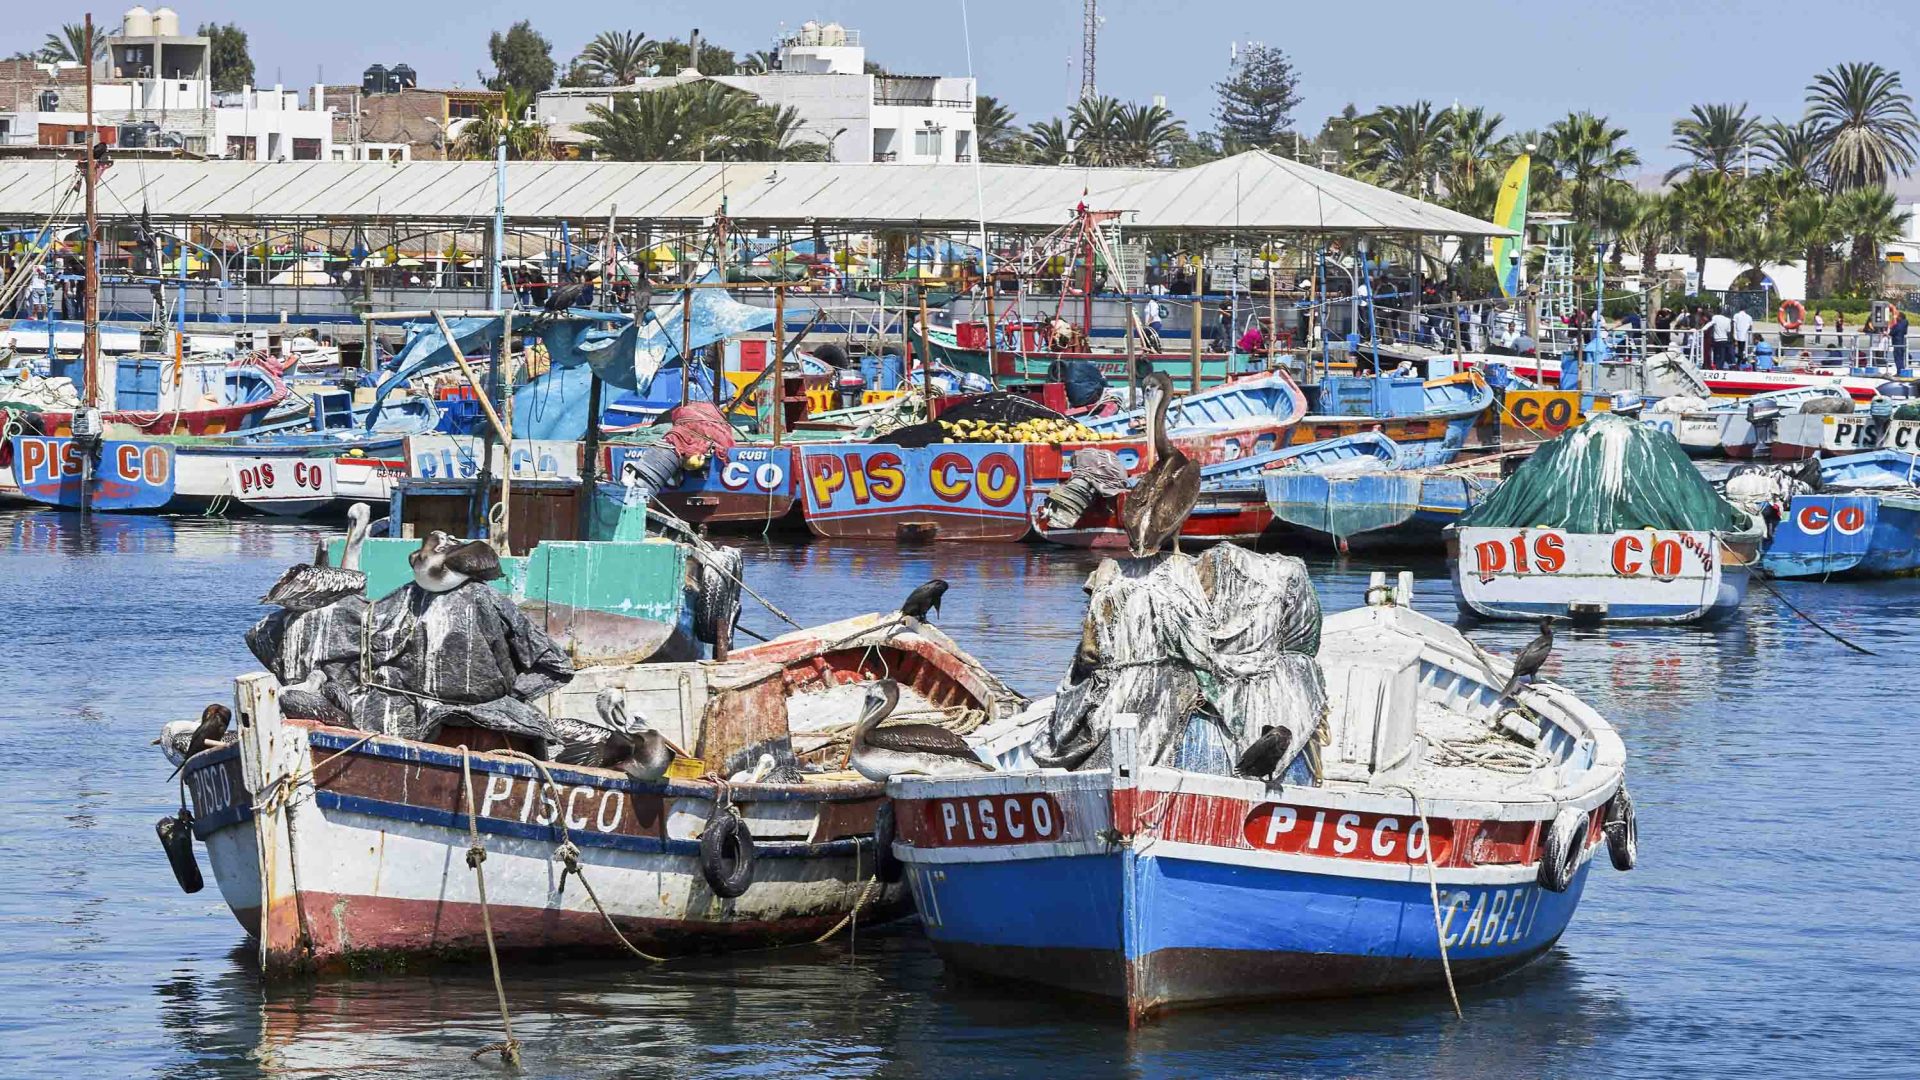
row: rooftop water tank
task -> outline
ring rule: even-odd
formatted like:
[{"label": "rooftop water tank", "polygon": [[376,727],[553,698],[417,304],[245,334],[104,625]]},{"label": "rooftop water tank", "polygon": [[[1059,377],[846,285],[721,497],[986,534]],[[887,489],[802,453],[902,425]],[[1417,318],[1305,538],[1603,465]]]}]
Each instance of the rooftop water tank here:
[{"label": "rooftop water tank", "polygon": [[845,45],[847,37],[845,29],[842,25],[836,22],[829,22],[820,28],[820,44],[824,46],[837,47]]},{"label": "rooftop water tank", "polygon": [[395,91],[403,89],[414,89],[417,85],[417,75],[414,69],[403,63],[395,65],[389,70],[389,88]]},{"label": "rooftop water tank", "polygon": [[168,37],[179,36],[180,32],[179,18],[176,12],[169,7],[160,7],[153,12],[152,18],[153,32],[155,36]]},{"label": "rooftop water tank", "polygon": [[373,64],[366,68],[363,74],[362,91],[369,95],[384,93],[387,85],[388,71],[385,65],[379,64]]},{"label": "rooftop water tank", "polygon": [[144,7],[137,6],[128,10],[124,16],[124,35],[128,37],[145,37],[152,36],[154,23],[152,14]]}]

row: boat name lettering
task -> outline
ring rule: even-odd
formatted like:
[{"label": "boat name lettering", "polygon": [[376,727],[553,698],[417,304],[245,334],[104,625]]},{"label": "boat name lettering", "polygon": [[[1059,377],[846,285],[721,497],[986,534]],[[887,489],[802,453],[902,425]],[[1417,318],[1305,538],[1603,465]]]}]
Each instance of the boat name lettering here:
[{"label": "boat name lettering", "polygon": [[1502,945],[1525,940],[1531,933],[1546,891],[1533,884],[1506,888],[1443,890],[1439,893],[1442,909],[1442,937],[1448,949],[1469,949]]},{"label": "boat name lettering", "polygon": [[1488,540],[1476,545],[1477,569],[1483,583],[1508,569],[1508,550],[1512,555],[1512,572],[1523,574],[1535,572],[1550,574],[1561,572],[1566,563],[1564,538],[1555,532],[1540,532],[1529,546],[1524,531],[1504,541]]},{"label": "boat name lettering", "polygon": [[1058,803],[1049,794],[1035,792],[987,796],[934,799],[923,804],[926,817],[923,832],[934,839],[937,846],[1031,843],[1057,840],[1061,837],[1063,822]]},{"label": "boat name lettering", "polygon": [[1795,523],[1801,532],[1810,536],[1820,535],[1830,527],[1842,535],[1855,535],[1865,528],[1867,519],[1865,509],[1857,504],[1846,504],[1831,506],[1816,503],[1801,507],[1794,516]]},{"label": "boat name lettering", "polygon": [[569,830],[589,830],[610,834],[618,832],[625,808],[626,793],[618,789],[584,785],[555,787],[540,780],[495,773],[488,777],[481,801],[480,814],[485,817],[508,818],[524,824],[547,826],[563,820]]},{"label": "boat name lettering", "polygon": [[1563,432],[1577,420],[1576,400],[1577,392],[1536,390],[1532,391],[1508,391],[1506,408],[1520,427],[1532,428],[1545,433],[1557,434]]},{"label": "boat name lettering", "polygon": [[244,496],[272,490],[279,486],[278,481],[290,479],[292,488],[303,491],[320,492],[326,489],[326,461],[312,462],[302,460],[294,462],[291,469],[287,469],[285,462],[280,463],[280,469],[277,473],[274,462],[265,462],[237,468],[235,473],[240,495]]},{"label": "boat name lettering", "polygon": [[879,504],[934,502],[955,506],[981,506],[998,509],[1011,505],[1024,493],[1024,471],[1019,459],[1004,450],[970,447],[964,450],[935,447],[923,448],[852,449],[807,451],[804,457],[804,473],[812,508],[819,510],[840,510]]},{"label": "boat name lettering", "polygon": [[[1680,577],[1687,568],[1687,553],[1691,552],[1703,573],[1714,570],[1717,543],[1710,534],[1687,532],[1660,533],[1651,531],[1618,533],[1607,543],[1608,567],[1616,577],[1649,577],[1667,583]],[[1557,575],[1569,568],[1567,536],[1551,529],[1534,531],[1530,539],[1527,530],[1517,530],[1511,535],[1485,539],[1473,544],[1473,570],[1483,585],[1498,576]],[[1576,574],[1585,568],[1575,567]]]},{"label": "boat name lettering", "polygon": [[[56,483],[68,477],[77,478],[83,476],[84,454],[79,444],[68,438],[23,436],[19,438],[20,483],[24,485],[46,482]],[[134,443],[108,443],[102,456],[101,478],[157,487],[166,487],[171,475],[171,456],[166,446]]]},{"label": "boat name lettering", "polygon": [[1880,445],[1884,448],[1892,449],[1908,453],[1920,452],[1920,421],[1906,420],[1894,420],[1889,423],[1884,434],[1880,439]]},{"label": "boat name lettering", "polygon": [[187,784],[192,796],[195,814],[199,817],[208,817],[230,808],[234,803],[235,784],[229,761],[218,764],[200,768],[187,775]]},{"label": "boat name lettering", "polygon": [[782,490],[786,482],[786,471],[783,465],[760,454],[737,451],[727,452],[727,459],[719,470],[719,479],[722,486],[731,491],[745,490],[750,484],[761,492],[774,492]]},{"label": "boat name lettering", "polygon": [[1252,848],[1283,853],[1338,857],[1380,862],[1424,863],[1430,855],[1436,863],[1446,863],[1451,853],[1450,823],[1444,823],[1437,836],[1426,819],[1302,807],[1269,803],[1256,806],[1248,815],[1243,826],[1243,838]]}]

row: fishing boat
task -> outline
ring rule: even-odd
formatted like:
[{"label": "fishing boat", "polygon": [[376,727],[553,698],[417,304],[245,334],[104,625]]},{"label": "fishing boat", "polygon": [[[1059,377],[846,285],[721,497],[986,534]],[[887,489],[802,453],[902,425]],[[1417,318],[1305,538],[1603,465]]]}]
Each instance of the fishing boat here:
[{"label": "fishing boat", "polygon": [[1770,575],[1780,578],[1850,579],[1920,574],[1920,459],[1908,452],[1878,450],[1820,461],[1818,491],[1786,493],[1777,505],[1778,521],[1762,555],[1761,566]]},{"label": "fishing boat", "polygon": [[1765,533],[1759,517],[1727,501],[1705,480],[1671,437],[1621,415],[1602,414],[1544,445],[1492,493],[1472,507],[1445,534],[1456,600],[1463,613],[1489,619],[1535,620],[1544,617],[1596,622],[1681,623],[1724,617],[1738,607]]},{"label": "fishing boat", "polygon": [[[987,348],[988,329],[984,322],[963,322],[951,327],[929,327],[924,338],[935,361],[963,373],[990,378],[998,385],[1007,386],[1044,380],[1057,362],[1091,362],[1112,385],[1127,384],[1129,356],[1119,349],[1054,348],[1049,341],[1047,323],[1030,321],[1005,321],[995,324],[995,348]],[[1133,361],[1172,378],[1177,386],[1190,387],[1195,366],[1191,351],[1136,350]],[[1200,356],[1200,389],[1215,387],[1248,370],[1246,357],[1204,349]]]},{"label": "fishing boat", "polygon": [[1303,753],[1270,782],[1153,761],[1145,721],[1117,714],[1103,737],[1103,764],[1074,771],[1039,767],[1034,756],[1053,703],[1044,700],[1006,724],[982,729],[969,739],[1000,771],[975,777],[896,777],[888,783],[898,830],[893,850],[906,870],[926,934],[943,960],[955,968],[1110,1000],[1136,1025],[1165,1012],[1231,1002],[1425,990],[1495,978],[1540,957],[1565,934],[1602,848],[1621,869],[1632,866],[1635,839],[1622,742],[1609,723],[1570,691],[1546,682],[1520,694],[1525,714],[1504,704],[1509,665],[1482,652],[1455,629],[1411,609],[1411,575],[1392,589],[1376,574],[1367,607],[1330,616],[1318,628],[1317,669],[1323,673],[1325,722]]},{"label": "fishing boat", "polygon": [[[1642,364],[1682,364],[1695,373],[1711,397],[1742,398],[1764,393],[1818,386],[1838,386],[1862,403],[1871,401],[1878,388],[1886,381],[1884,377],[1853,374],[1852,369],[1840,367],[1809,367],[1803,370],[1731,371],[1700,369],[1687,362],[1676,352],[1649,356]],[[1514,373],[1547,385],[1560,386],[1563,358],[1554,356],[1516,358],[1510,363]]]},{"label": "fishing boat", "polygon": [[1775,458],[1788,461],[1807,456],[1808,432],[1819,431],[1824,442],[1826,416],[1863,420],[1863,426],[1874,430],[1871,415],[1861,416],[1857,404],[1843,388],[1832,386],[1814,386],[1750,396],[1720,415],[1720,454],[1731,459]]},{"label": "fishing boat", "polygon": [[[504,558],[503,589],[583,665],[536,704],[549,718],[593,725],[609,692],[666,739],[675,756],[664,778],[639,780],[616,768],[553,763],[529,740],[448,720],[428,739],[379,734],[285,715],[285,687],[264,671],[236,680],[237,737],[187,759],[183,774],[194,836],[203,843],[224,900],[255,942],[262,970],[270,980],[310,971],[347,972],[484,955],[490,945],[507,957],[665,955],[807,943],[856,919],[882,921],[907,911],[906,887],[883,869],[875,833],[892,831],[882,785],[842,769],[833,752],[858,714],[842,684],[888,673],[917,709],[975,725],[998,722],[1025,702],[937,630],[889,612],[796,632],[720,662],[673,659],[694,605],[683,601],[691,556],[686,546],[658,539],[628,542],[545,542],[524,558]],[[368,596],[410,579],[404,560],[418,542],[371,540],[364,553]],[[564,598],[598,590],[604,600],[622,589],[629,623],[653,623],[651,633],[613,631]]]},{"label": "fishing boat", "polygon": [[[1276,523],[1264,486],[1275,476],[1324,476],[1393,468],[1399,461],[1399,446],[1383,434],[1368,432],[1202,466],[1200,496],[1180,531],[1182,544],[1201,544],[1228,541],[1250,546],[1258,542]],[[1037,489],[1033,505],[1033,531],[1047,541],[1066,546],[1121,551],[1129,546],[1122,522],[1127,491],[1088,502],[1085,510],[1071,522],[1054,520],[1046,495],[1060,486]]]},{"label": "fishing boat", "polygon": [[1497,474],[1453,468],[1415,470],[1389,469],[1351,474],[1341,471],[1290,470],[1269,473],[1262,478],[1262,495],[1277,526],[1327,544],[1344,553],[1356,550],[1392,548],[1441,548],[1445,528],[1457,522],[1461,515],[1492,492],[1501,483]]},{"label": "fishing boat", "polygon": [[[112,368],[101,367],[105,380],[100,396],[105,403],[100,419],[105,425],[119,425],[142,434],[215,435],[254,428],[287,399],[290,391],[278,374],[258,365],[219,358],[215,362],[178,363],[171,357],[128,355],[114,358]],[[0,407],[8,408],[44,436],[69,436],[80,400],[71,383],[60,380],[21,380],[0,391]]]},{"label": "fishing boat", "polygon": [[1494,392],[1479,371],[1469,371],[1430,380],[1389,375],[1329,376],[1308,390],[1316,396],[1311,409],[1292,429],[1291,440],[1295,445],[1318,442],[1364,431],[1375,431],[1391,437],[1399,449],[1402,468],[1424,468],[1451,463],[1465,446],[1480,417],[1494,404]]}]

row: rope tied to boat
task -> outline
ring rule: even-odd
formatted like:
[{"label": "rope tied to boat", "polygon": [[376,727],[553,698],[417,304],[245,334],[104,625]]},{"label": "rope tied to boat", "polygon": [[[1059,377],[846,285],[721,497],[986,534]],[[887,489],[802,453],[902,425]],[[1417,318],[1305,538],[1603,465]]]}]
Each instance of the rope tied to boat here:
[{"label": "rope tied to boat", "polygon": [[358,749],[376,737],[377,733],[370,733],[316,763],[287,772],[269,782],[252,807],[255,813],[274,813],[290,804],[301,785],[316,776],[319,770],[340,758]]},{"label": "rope tied to boat", "polygon": [[467,813],[467,821],[470,843],[466,858],[467,864],[474,870],[486,942],[505,1038],[503,1042],[482,1047],[470,1056],[476,1061],[485,1054],[497,1052],[508,1067],[519,1068],[521,1043],[513,1034],[492,927],[483,866],[486,856],[479,834],[472,785],[470,749],[463,743],[459,748],[462,758],[463,796]]},{"label": "rope tied to boat", "polygon": [[1437,874],[1433,860],[1433,832],[1418,795],[1409,786],[1388,784],[1382,787],[1396,788],[1407,793],[1427,841],[1425,845],[1425,861],[1430,891],[1430,897],[1443,973],[1450,998],[1457,1019],[1465,1019],[1452,972],[1437,882]]}]

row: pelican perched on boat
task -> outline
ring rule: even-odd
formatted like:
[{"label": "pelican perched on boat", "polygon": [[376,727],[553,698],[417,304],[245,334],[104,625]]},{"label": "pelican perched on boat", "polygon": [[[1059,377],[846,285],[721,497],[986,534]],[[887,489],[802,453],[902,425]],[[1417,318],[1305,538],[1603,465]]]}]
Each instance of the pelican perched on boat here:
[{"label": "pelican perched on boat", "polygon": [[421,588],[434,593],[448,592],[470,581],[492,581],[504,576],[497,553],[487,542],[477,540],[460,543],[442,530],[433,530],[428,533],[417,550],[408,557],[415,581]]},{"label": "pelican perched on boat", "polygon": [[1177,552],[1180,531],[1197,501],[1201,480],[1201,466],[1182,453],[1166,434],[1166,414],[1173,394],[1171,379],[1161,371],[1148,376],[1146,388],[1147,436],[1155,460],[1128,492],[1122,510],[1123,525],[1128,538],[1130,552],[1136,559],[1151,556],[1170,543]]},{"label": "pelican perched on boat", "polygon": [[963,738],[951,730],[936,725],[917,723],[878,727],[897,708],[901,691],[897,682],[891,679],[875,681],[868,689],[863,710],[853,732],[850,760],[853,768],[866,778],[880,782],[897,775],[948,776],[992,772],[993,767],[980,760]]},{"label": "pelican perched on boat", "polygon": [[665,777],[675,758],[675,752],[662,734],[648,725],[644,719],[632,720],[627,713],[624,691],[610,687],[601,690],[596,697],[596,709],[602,722],[609,730],[609,735],[600,745],[599,765],[609,768],[619,768],[635,781],[654,781]]},{"label": "pelican perched on boat", "polygon": [[298,565],[288,569],[261,599],[260,603],[277,605],[293,612],[313,611],[365,591],[366,575],[360,569],[361,550],[370,528],[370,507],[364,503],[354,503],[348,513],[349,524],[340,567],[329,566],[325,543],[320,544],[311,563]]},{"label": "pelican perched on boat", "polygon": [[222,742],[231,722],[231,710],[222,703],[208,704],[198,719],[172,721],[163,726],[162,734],[152,744],[162,746],[163,754],[176,768],[182,767],[187,759]]}]

